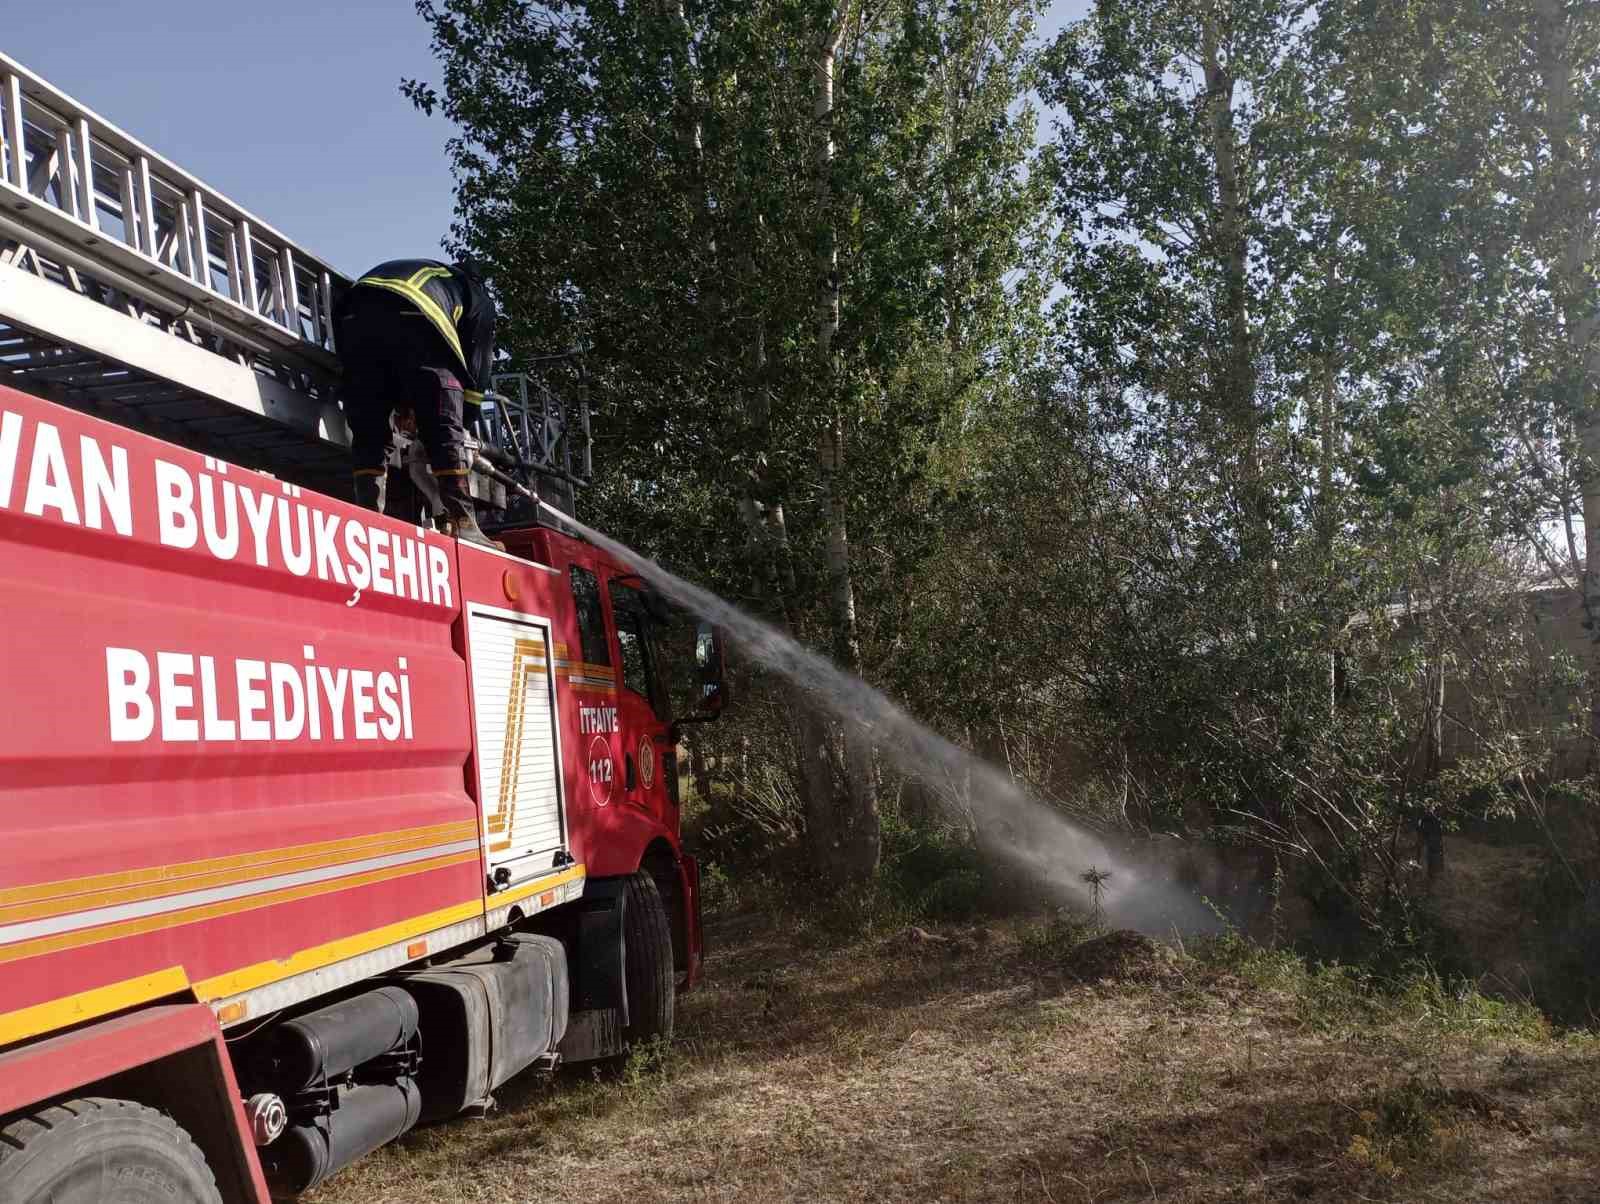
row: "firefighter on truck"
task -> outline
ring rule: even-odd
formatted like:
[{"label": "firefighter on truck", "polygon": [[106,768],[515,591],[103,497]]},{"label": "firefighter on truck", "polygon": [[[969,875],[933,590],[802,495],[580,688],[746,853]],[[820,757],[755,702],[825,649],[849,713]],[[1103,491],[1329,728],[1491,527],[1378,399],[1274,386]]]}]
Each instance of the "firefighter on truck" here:
[{"label": "firefighter on truck", "polygon": [[474,260],[448,265],[428,259],[386,261],[369,270],[343,297],[335,314],[337,345],[344,367],[344,406],[351,433],[356,502],[381,513],[385,509],[387,465],[396,445],[392,416],[415,428],[425,446],[444,510],[445,528],[458,538],[489,545],[478,525],[469,484],[470,457],[466,442],[466,408],[481,405],[494,360],[495,307]]}]

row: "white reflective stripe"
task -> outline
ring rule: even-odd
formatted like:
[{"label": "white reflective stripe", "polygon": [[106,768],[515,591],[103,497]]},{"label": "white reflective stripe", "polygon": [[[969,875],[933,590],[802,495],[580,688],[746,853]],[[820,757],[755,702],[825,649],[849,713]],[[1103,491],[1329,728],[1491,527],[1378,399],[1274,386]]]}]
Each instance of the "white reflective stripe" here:
[{"label": "white reflective stripe", "polygon": [[[549,892],[536,892],[515,903],[493,907],[494,895],[489,900],[491,907],[486,916],[487,928],[492,931],[509,923],[512,911],[520,912],[524,916],[530,916],[581,897],[585,887],[585,878],[580,879],[555,887]],[[554,895],[548,904],[541,901],[545,893]]]},{"label": "white reflective stripe", "polygon": [[[216,1012],[233,1003],[244,1003],[243,1015],[223,1027],[257,1023],[266,1014],[421,960],[410,952],[417,942],[426,942],[425,958],[438,959],[450,957],[459,947],[490,935],[509,923],[513,910],[526,917],[581,898],[585,888],[585,876],[581,876],[543,891],[535,891],[515,902],[494,908],[487,914],[438,929],[420,933],[376,949],[237,994],[215,997],[207,1002]],[[573,867],[545,871],[549,877],[569,873]]]},{"label": "white reflective stripe", "polygon": [[244,1003],[243,1015],[230,1025],[259,1023],[262,1016],[277,1010],[401,967],[419,959],[410,955],[409,948],[417,942],[426,942],[428,950],[424,957],[437,957],[459,946],[484,937],[487,931],[484,918],[480,916],[450,926],[418,934],[367,953],[348,958],[247,991],[210,1000],[210,1006],[215,1013],[232,1003]]},{"label": "white reflective stripe", "polygon": [[78,930],[223,901],[267,893],[283,888],[330,880],[354,874],[411,863],[453,853],[478,850],[480,841],[473,838],[401,853],[352,861],[202,890],[197,890],[120,905],[93,909],[0,927],[0,945],[33,938]]}]

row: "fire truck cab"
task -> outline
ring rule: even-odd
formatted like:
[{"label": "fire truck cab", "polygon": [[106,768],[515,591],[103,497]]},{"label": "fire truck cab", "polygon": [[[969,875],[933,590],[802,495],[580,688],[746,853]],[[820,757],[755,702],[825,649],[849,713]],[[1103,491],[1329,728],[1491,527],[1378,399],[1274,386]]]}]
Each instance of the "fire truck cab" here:
[{"label": "fire truck cab", "polygon": [[[410,518],[364,512],[341,498],[347,470],[329,317],[344,280],[317,259],[2,54],[0,60],[0,539],[0,1049],[0,1203],[256,1201],[294,1196],[419,1123],[485,1109],[510,1076],[621,1055],[634,1043],[672,1036],[676,995],[698,981],[701,957],[698,867],[681,845],[675,745],[680,722],[713,716],[722,702],[720,641],[706,632],[693,716],[675,709],[662,644],[665,606],[626,566],[534,511],[498,528],[505,551],[455,541]],[[576,421],[505,396],[483,443],[505,473],[572,484]],[[504,480],[477,480],[486,503],[505,504]]]}]

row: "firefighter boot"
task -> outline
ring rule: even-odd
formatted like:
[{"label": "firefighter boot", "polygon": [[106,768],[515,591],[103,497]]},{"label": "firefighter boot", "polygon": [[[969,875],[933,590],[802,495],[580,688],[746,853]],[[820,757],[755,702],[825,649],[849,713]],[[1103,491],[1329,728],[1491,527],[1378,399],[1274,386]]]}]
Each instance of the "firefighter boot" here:
[{"label": "firefighter boot", "polygon": [[387,472],[377,473],[369,471],[357,471],[354,476],[354,496],[356,504],[384,514],[387,488]]},{"label": "firefighter boot", "polygon": [[488,538],[479,528],[466,474],[436,475],[448,530],[457,538],[503,550],[503,545]]}]

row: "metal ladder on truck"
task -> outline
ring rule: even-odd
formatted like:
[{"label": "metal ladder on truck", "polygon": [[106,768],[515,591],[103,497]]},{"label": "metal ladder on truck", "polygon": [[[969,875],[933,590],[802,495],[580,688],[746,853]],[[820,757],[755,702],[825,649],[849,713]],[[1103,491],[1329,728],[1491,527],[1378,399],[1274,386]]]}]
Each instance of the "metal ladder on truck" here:
[{"label": "metal ladder on truck", "polygon": [[5,154],[0,189],[0,381],[154,435],[318,487],[346,485],[349,435],[334,394],[338,371],[329,317],[348,280],[319,258],[10,58],[0,53],[0,138]]},{"label": "metal ladder on truck", "polygon": [[[349,496],[348,428],[339,406],[332,312],[350,281],[316,255],[0,52],[0,383],[336,496]],[[499,377],[477,433],[489,458],[522,479],[565,488],[564,503],[589,474],[587,406],[574,415],[524,376]],[[474,477],[479,499],[502,510],[515,502],[488,477]]]}]

